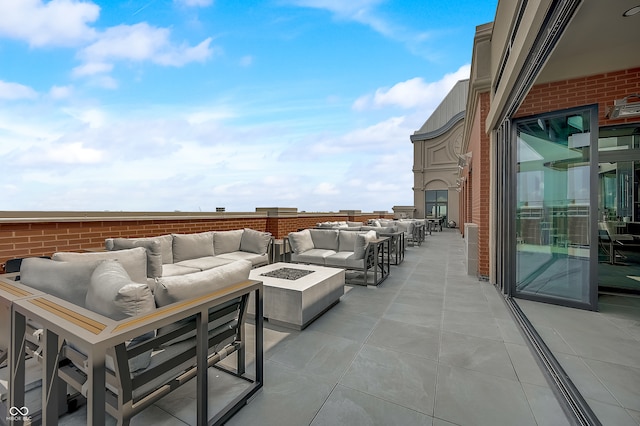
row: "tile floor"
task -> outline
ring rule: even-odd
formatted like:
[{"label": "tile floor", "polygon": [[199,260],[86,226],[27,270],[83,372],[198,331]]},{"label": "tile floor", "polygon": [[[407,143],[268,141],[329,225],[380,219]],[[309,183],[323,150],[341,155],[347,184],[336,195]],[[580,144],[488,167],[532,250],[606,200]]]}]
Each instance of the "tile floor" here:
[{"label": "tile floor", "polygon": [[[265,385],[255,398],[229,421],[228,425],[431,425],[435,426],[456,425],[568,425],[566,418],[510,315],[501,297],[492,285],[467,275],[464,260],[464,241],[456,229],[433,233],[421,247],[408,247],[404,264],[393,267],[389,278],[378,287],[345,287],[345,294],[339,303],[303,331],[294,331],[265,324]],[[191,390],[186,385],[132,419],[131,425],[177,425],[192,424],[195,404]],[[85,423],[83,409],[61,418],[60,424],[72,425]],[[619,399],[634,397],[624,386],[633,387],[634,375],[620,385]],[[609,365],[595,360],[582,368],[607,373]],[[592,398],[609,408],[605,389]],[[222,387],[210,373],[213,389]],[[567,351],[567,357],[575,356],[575,352]],[[621,321],[622,326],[632,326]]]},{"label": "tile floor", "polygon": [[517,302],[535,327],[603,425],[624,425],[637,426],[640,422],[640,298],[600,294],[599,299],[599,312],[590,312],[521,300]]}]

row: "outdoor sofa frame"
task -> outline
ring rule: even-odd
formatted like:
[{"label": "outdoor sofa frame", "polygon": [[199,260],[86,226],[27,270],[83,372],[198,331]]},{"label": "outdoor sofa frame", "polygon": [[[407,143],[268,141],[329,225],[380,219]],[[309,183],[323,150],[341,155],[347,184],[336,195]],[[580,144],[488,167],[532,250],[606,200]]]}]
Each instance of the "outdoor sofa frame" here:
[{"label": "outdoor sofa frame", "polygon": [[[132,417],[168,393],[195,377],[197,392],[197,424],[223,424],[236,412],[263,386],[263,287],[261,281],[247,280],[204,295],[158,308],[150,313],[116,321],[50,295],[35,291],[12,300],[11,342],[8,351],[10,374],[9,407],[23,407],[25,402],[25,363],[27,342],[26,333],[28,319],[42,325],[42,424],[57,424],[59,404],[57,391],[63,381],[80,391],[84,388],[87,400],[87,425],[104,425],[107,412],[120,424],[127,425]],[[224,407],[212,418],[208,420],[208,369],[212,366],[247,381],[247,388]],[[146,351],[157,348],[175,338],[195,333],[195,344],[181,344],[180,350],[171,352],[171,356],[151,365],[142,374],[131,376],[128,360]],[[255,292],[255,377],[249,377],[245,371],[245,327],[247,306],[251,292]],[[127,347],[125,342],[147,333],[176,323],[182,324],[173,331]],[[230,354],[237,351],[237,363],[234,371],[215,364]],[[237,319],[230,327],[227,318],[237,311]],[[219,324],[222,318],[226,325],[212,330],[211,324]],[[157,383],[157,378],[171,372],[163,383]],[[107,369],[108,356],[114,363]],[[85,369],[77,368],[78,364],[85,365]],[[221,343],[226,345],[221,348],[215,347]]]}]

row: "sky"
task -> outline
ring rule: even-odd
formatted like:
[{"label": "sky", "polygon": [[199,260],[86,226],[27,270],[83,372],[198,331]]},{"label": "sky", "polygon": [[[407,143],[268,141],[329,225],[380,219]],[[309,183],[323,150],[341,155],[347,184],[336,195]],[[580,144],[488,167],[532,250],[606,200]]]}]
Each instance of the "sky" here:
[{"label": "sky", "polygon": [[214,211],[218,206],[233,212],[252,212],[257,207],[296,207],[299,211],[324,212],[344,210],[391,211],[393,206],[413,205],[413,148],[409,136],[419,129],[457,81],[469,77],[474,27],[494,20],[497,1],[373,0],[121,0],[0,0],[0,211]]}]

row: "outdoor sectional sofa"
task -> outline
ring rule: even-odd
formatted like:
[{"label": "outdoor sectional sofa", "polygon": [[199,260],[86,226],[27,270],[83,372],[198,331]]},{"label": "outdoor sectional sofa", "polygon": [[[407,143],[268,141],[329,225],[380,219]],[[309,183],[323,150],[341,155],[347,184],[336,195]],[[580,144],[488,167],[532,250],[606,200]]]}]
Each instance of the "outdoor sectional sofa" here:
[{"label": "outdoor sectional sofa", "polygon": [[[113,251],[81,253],[55,253],[51,259],[27,258],[21,263],[20,282],[2,278],[0,300],[6,306],[10,298],[12,306],[3,313],[14,311],[12,318],[2,318],[2,327],[13,327],[15,340],[0,343],[11,347],[8,370],[17,372],[10,384],[14,389],[10,406],[24,407],[25,388],[24,364],[29,348],[43,350],[41,355],[33,351],[36,358],[42,357],[43,387],[54,389],[65,383],[88,399],[88,424],[104,424],[105,411],[117,419],[118,424],[128,424],[130,418],[155,401],[194,377],[198,378],[198,421],[207,420],[207,368],[216,364],[231,353],[238,352],[235,371],[224,369],[227,373],[243,378],[248,383],[247,389],[219,412],[214,422],[223,422],[242,406],[262,385],[262,315],[256,315],[256,363],[255,378],[245,377],[245,338],[244,329],[249,293],[256,292],[254,311],[262,313],[262,282],[247,279],[253,263],[247,259],[229,260],[216,267],[178,275],[149,277],[154,274],[148,267],[158,267],[159,259],[152,256],[160,252],[141,247]],[[63,398],[66,392],[46,392],[42,415],[44,419],[57,417],[59,406],[58,395]],[[6,298],[2,290],[21,297]],[[32,333],[38,327],[44,331]]]},{"label": "outdoor sectional sofa", "polygon": [[226,231],[211,231],[188,234],[168,234],[159,236],[138,238],[106,238],[105,243],[106,250],[117,250],[141,247],[147,250],[148,274],[150,278],[182,275],[210,269],[230,263],[236,260],[248,260],[256,267],[268,264],[272,245],[272,238],[270,233],[247,229]]},{"label": "outdoor sectional sofa", "polygon": [[389,257],[384,248],[385,241],[378,238],[375,231],[355,231],[343,229],[306,229],[301,231],[289,233],[284,243],[290,246],[290,261],[294,263],[302,263],[341,268],[345,269],[345,275],[346,283],[365,285],[377,285],[386,279],[389,273]]}]

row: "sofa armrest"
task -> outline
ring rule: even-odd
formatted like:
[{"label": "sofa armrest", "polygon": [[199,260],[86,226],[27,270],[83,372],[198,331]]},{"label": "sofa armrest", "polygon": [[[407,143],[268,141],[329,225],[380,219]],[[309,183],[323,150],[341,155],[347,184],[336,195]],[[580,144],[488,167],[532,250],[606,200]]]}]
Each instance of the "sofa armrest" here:
[{"label": "sofa armrest", "polygon": [[[262,384],[262,281],[246,280],[195,298],[171,304],[147,314],[116,321],[52,296],[47,295],[14,302],[13,322],[17,331],[12,347],[16,350],[18,364],[23,363],[15,371],[24,371],[24,351],[19,352],[24,340],[23,330],[27,317],[42,324],[45,331],[45,350],[43,354],[43,386],[58,380],[58,365],[55,361],[59,356],[60,345],[65,341],[82,350],[86,357],[86,382],[80,384],[87,387],[88,411],[88,424],[104,424],[106,402],[108,410],[112,401],[108,398],[105,361],[107,353],[114,355],[116,366],[115,376],[122,383],[117,391],[130,400],[135,384],[128,370],[128,359],[138,354],[139,348],[135,345],[132,351],[124,350],[124,342],[157,329],[196,316],[196,347],[190,352],[185,352],[181,355],[195,359],[194,366],[190,370],[191,377],[198,375],[198,383],[206,383],[206,368],[209,364],[208,354],[209,336],[207,325],[211,317],[211,309],[240,298],[241,307],[237,334],[242,340],[248,294],[256,292],[256,310],[260,315],[256,317],[256,357],[258,363],[256,367],[256,391]],[[50,400],[43,401],[43,413],[55,414],[57,399],[53,395]],[[243,351],[238,357],[238,369],[244,368],[244,341],[237,348]],[[146,400],[139,404],[134,403],[134,414],[151,403]],[[126,411],[120,407],[111,408],[110,414],[118,416],[120,411]],[[199,406],[199,416],[207,416],[206,403],[204,408]],[[204,392],[206,401],[206,386],[198,386],[198,392]],[[14,395],[24,395],[24,389],[15,389]],[[176,360],[168,360],[168,369],[176,365]],[[24,401],[10,401],[15,404]],[[168,385],[172,391],[174,385]],[[157,394],[152,398],[160,398]],[[159,386],[168,386],[163,383]]]}]

